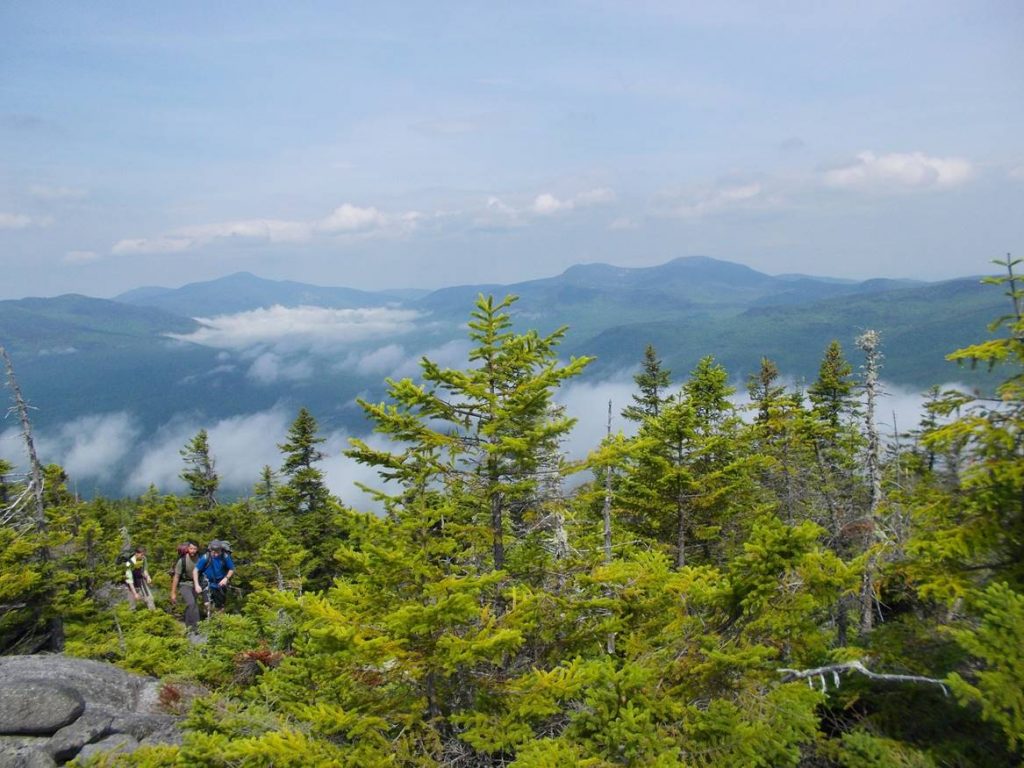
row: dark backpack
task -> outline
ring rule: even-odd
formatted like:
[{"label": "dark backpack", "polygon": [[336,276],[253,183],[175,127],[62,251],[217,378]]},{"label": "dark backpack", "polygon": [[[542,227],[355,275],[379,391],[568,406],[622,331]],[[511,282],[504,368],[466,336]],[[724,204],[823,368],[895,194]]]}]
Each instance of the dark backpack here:
[{"label": "dark backpack", "polygon": [[134,554],[134,547],[130,545],[126,545],[121,548],[114,561],[114,564],[120,566],[124,567]]}]

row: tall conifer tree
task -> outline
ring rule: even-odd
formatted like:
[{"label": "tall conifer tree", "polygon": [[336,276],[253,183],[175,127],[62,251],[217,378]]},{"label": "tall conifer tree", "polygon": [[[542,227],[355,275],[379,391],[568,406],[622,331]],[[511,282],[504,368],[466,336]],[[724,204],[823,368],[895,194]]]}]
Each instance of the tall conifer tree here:
[{"label": "tall conifer tree", "polygon": [[403,490],[382,495],[391,513],[397,512],[415,494],[438,482],[470,509],[475,522],[489,529],[492,568],[504,569],[508,552],[507,534],[512,510],[519,514],[536,503],[538,486],[560,439],[575,422],[551,406],[555,390],[564,381],[581,373],[590,358],[577,358],[562,366],[557,359],[557,348],[564,335],[564,327],[545,337],[532,331],[521,335],[512,331],[509,310],[517,299],[512,295],[499,302],[480,295],[468,325],[474,346],[468,357],[472,367],[463,371],[443,368],[425,357],[421,362],[423,383],[388,380],[391,405],[359,401],[377,430],[407,447],[398,453],[377,450],[356,439],[348,454],[362,463],[378,467],[383,478],[396,481]]},{"label": "tall conifer tree", "polygon": [[178,476],[189,485],[189,495],[201,509],[210,509],[217,504],[215,495],[220,482],[210,450],[207,431],[202,428],[179,452],[185,464],[185,468]]},{"label": "tall conifer tree", "polygon": [[671,375],[670,371],[662,367],[662,361],[658,359],[656,349],[650,343],[645,349],[644,358],[641,371],[633,377],[639,390],[638,394],[632,394],[634,404],[627,406],[622,412],[622,416],[627,419],[638,422],[650,417],[656,417],[667,400],[666,393],[671,384]]}]

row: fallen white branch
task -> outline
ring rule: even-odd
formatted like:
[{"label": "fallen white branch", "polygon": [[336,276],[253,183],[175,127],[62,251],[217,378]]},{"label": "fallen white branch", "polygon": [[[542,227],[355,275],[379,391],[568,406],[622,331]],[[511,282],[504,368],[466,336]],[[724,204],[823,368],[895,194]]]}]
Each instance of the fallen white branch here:
[{"label": "fallen white branch", "polygon": [[826,675],[831,677],[834,687],[838,688],[841,681],[841,675],[855,672],[874,680],[905,683],[922,683],[936,685],[942,689],[944,694],[948,696],[949,692],[945,682],[938,679],[916,675],[894,674],[881,674],[873,672],[866,668],[860,660],[856,660],[810,669],[801,670],[781,668],[776,671],[784,676],[782,682],[790,682],[806,678],[810,687],[814,687],[814,678],[819,679],[822,692],[827,692],[828,688]]}]

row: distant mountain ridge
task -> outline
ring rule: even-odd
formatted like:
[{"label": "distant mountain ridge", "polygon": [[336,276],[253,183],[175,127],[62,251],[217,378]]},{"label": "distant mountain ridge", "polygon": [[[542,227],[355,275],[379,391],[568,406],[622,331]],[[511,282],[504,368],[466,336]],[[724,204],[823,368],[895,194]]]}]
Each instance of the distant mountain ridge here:
[{"label": "distant mountain ridge", "polygon": [[113,301],[140,306],[147,306],[190,317],[210,317],[277,305],[288,307],[305,305],[335,308],[354,308],[401,304],[431,311],[462,310],[480,293],[519,294],[522,309],[551,308],[560,302],[578,304],[599,299],[617,304],[641,303],[650,306],[697,306],[717,310],[761,304],[799,304],[837,296],[888,290],[915,285],[914,281],[874,279],[859,282],[799,275],[772,276],[743,265],[702,256],[690,256],[647,267],[621,267],[603,263],[574,264],[559,275],[504,285],[495,283],[458,285],[431,291],[416,290],[372,291],[264,279],[243,271],[208,281],[192,283],[177,288],[141,287],[115,296]]},{"label": "distant mountain ridge", "polygon": [[[186,336],[199,327],[193,318],[211,318],[277,305],[285,307],[311,306],[331,308],[397,307],[415,310],[453,328],[461,328],[477,294],[517,294],[516,323],[546,331],[568,324],[571,346],[585,354],[592,339],[635,338],[631,346],[643,347],[643,335],[664,336],[657,328],[676,328],[670,337],[684,340],[688,326],[715,328],[724,342],[735,329],[764,327],[762,336],[786,352],[794,339],[810,340],[809,326],[840,337],[850,335],[843,324],[857,322],[876,324],[897,323],[901,329],[917,323],[947,328],[936,332],[936,343],[961,338],[951,320],[969,295],[971,307],[984,314],[1001,301],[997,291],[978,289],[974,280],[951,293],[941,286],[960,285],[958,281],[935,283],[882,279],[854,282],[800,275],[771,276],[743,265],[702,256],[681,257],[659,265],[635,268],[596,263],[574,265],[556,276],[515,283],[452,286],[433,291],[370,291],[264,279],[245,271],[176,288],[141,287],[107,300],[71,295],[47,299],[26,299],[0,302],[0,342],[16,348],[116,348],[167,340],[168,335]],[[609,348],[601,341],[602,365],[630,365],[638,359],[642,349]],[[859,322],[845,308],[857,307]],[[666,348],[665,355],[690,359]],[[702,338],[714,347],[713,335]]]},{"label": "distant mountain ridge", "polygon": [[288,307],[307,305],[335,308],[352,308],[385,305],[406,300],[406,293],[369,292],[345,287],[326,287],[291,281],[274,281],[258,277],[248,272],[239,272],[212,280],[193,283],[174,289],[155,287],[144,287],[128,291],[117,296],[113,300],[121,303],[153,307],[189,317],[207,317],[224,314],[229,314],[277,305]]}]

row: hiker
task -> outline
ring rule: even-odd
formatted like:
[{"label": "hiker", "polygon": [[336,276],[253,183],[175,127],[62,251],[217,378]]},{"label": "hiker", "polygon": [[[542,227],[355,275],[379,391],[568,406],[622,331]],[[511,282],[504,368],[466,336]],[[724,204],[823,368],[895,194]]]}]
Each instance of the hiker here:
[{"label": "hiker", "polygon": [[198,552],[198,546],[194,543],[188,542],[178,547],[179,557],[173,569],[171,586],[170,599],[173,606],[177,604],[177,591],[179,584],[183,579],[187,582],[182,585],[182,594],[185,604],[184,620],[188,631],[192,632],[197,631],[200,615],[197,601],[202,591],[199,581],[199,573],[196,569],[196,556]]},{"label": "hiker", "polygon": [[208,579],[210,599],[214,607],[218,610],[223,610],[226,604],[227,592],[228,585],[235,572],[235,567],[227,543],[220,540],[212,540],[210,544],[207,553],[202,556],[196,564],[196,571]]},{"label": "hiker", "polygon": [[148,610],[155,610],[155,604],[150,587],[152,579],[148,571],[145,548],[141,546],[135,546],[133,554],[126,560],[125,579],[129,592],[130,601],[133,611],[141,598],[145,603]]}]

